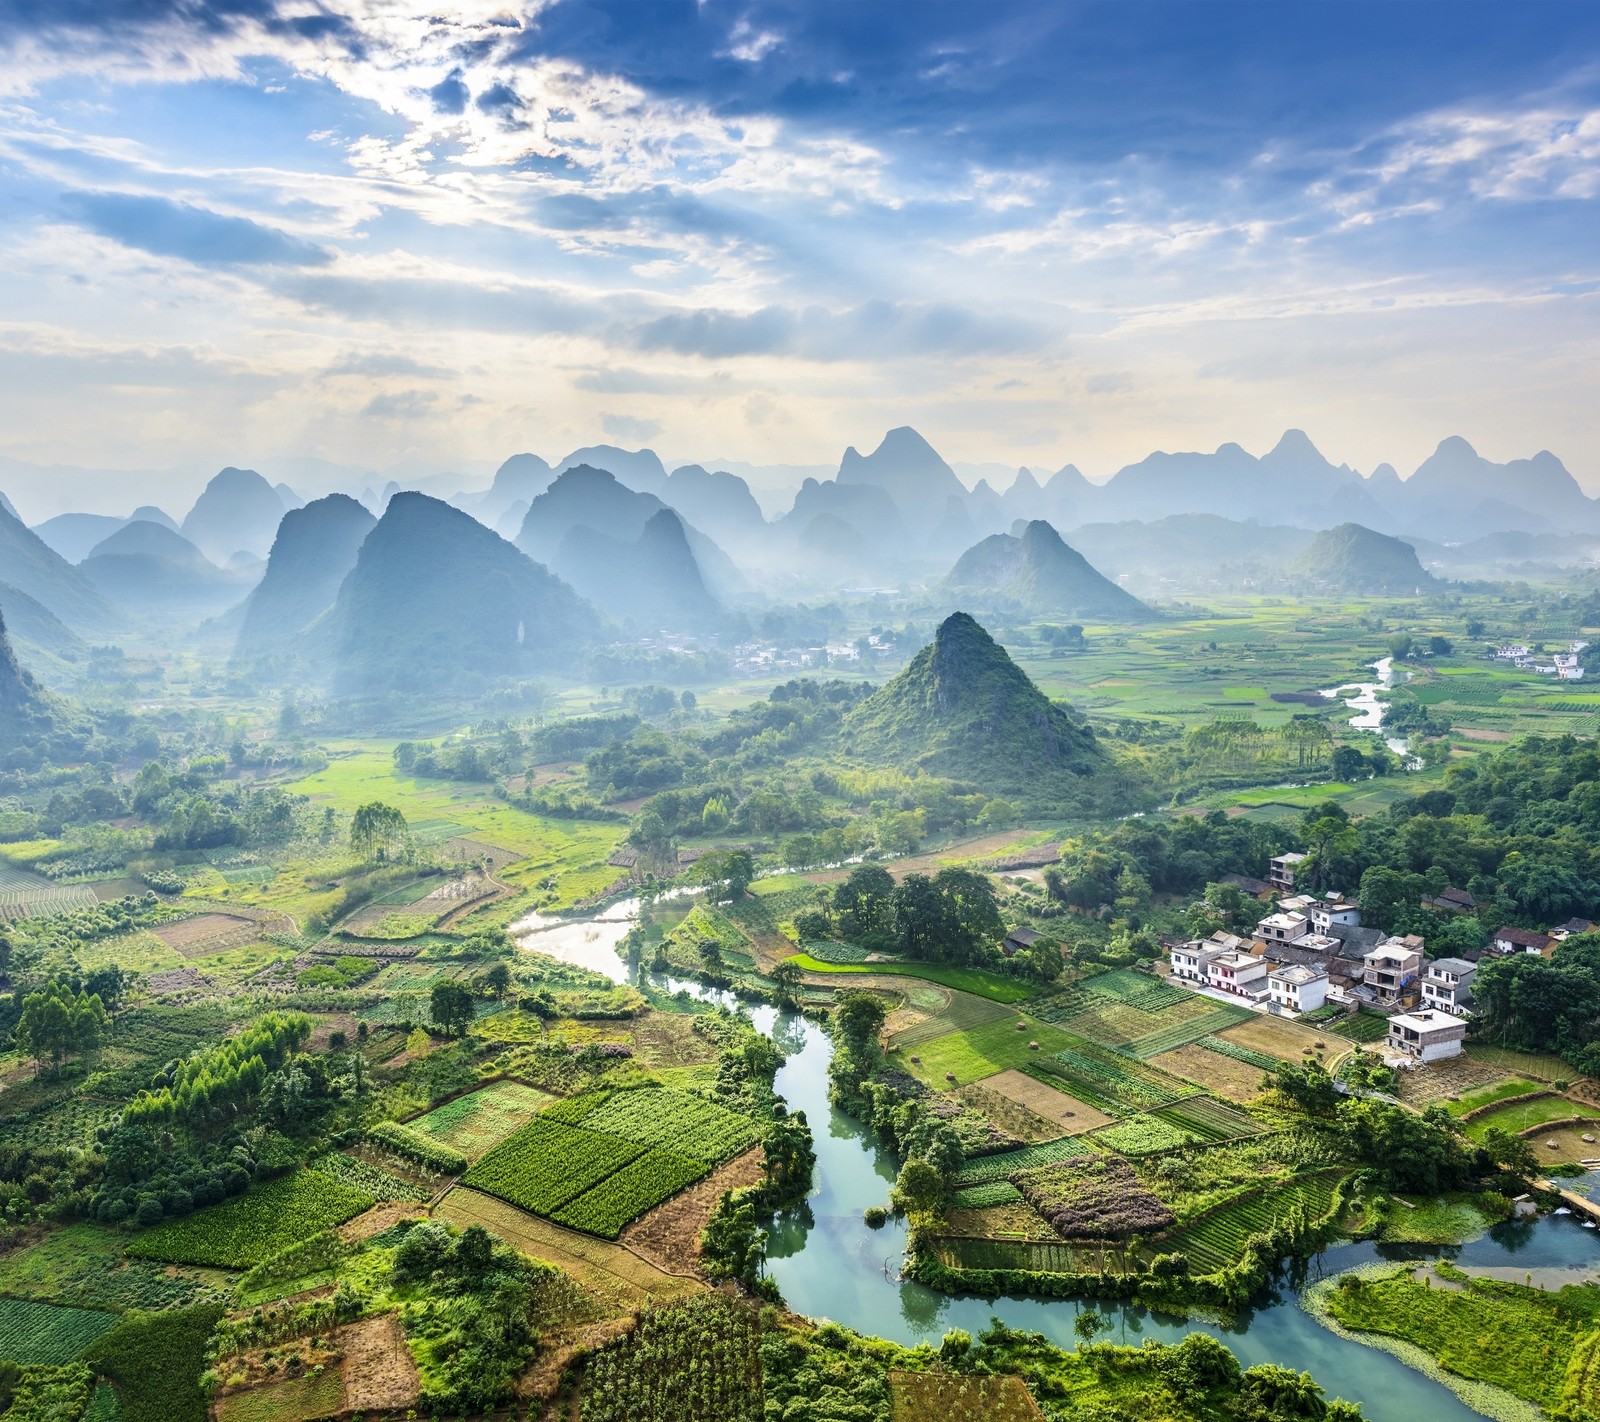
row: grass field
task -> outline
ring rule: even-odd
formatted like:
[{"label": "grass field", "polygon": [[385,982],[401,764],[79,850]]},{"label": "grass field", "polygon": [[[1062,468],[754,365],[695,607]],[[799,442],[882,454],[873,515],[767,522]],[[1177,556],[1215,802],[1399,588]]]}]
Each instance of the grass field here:
[{"label": "grass field", "polygon": [[1314,1030],[1284,1019],[1253,1014],[1247,1020],[1238,1022],[1214,1034],[1224,1040],[1287,1061],[1319,1061],[1324,1063],[1345,1051],[1345,1043],[1325,1032]]},{"label": "grass field", "polygon": [[915,1052],[899,1054],[904,1068],[936,1089],[971,1083],[1062,1050],[1078,1040],[1060,1029],[1028,1017],[1008,1014],[1007,1018],[967,1031],[952,1032],[919,1045]]},{"label": "grass field", "polygon": [[1192,1043],[1150,1058],[1151,1065],[1236,1102],[1247,1102],[1260,1095],[1263,1072],[1260,1066],[1213,1051],[1198,1043]]},{"label": "grass field", "polygon": [[1465,1123],[1467,1134],[1480,1141],[1489,1128],[1498,1128],[1514,1134],[1533,1129],[1548,1122],[1581,1117],[1600,1121],[1600,1110],[1559,1096],[1549,1096],[1533,1100],[1513,1103],[1475,1118]]},{"label": "grass field", "polygon": [[1513,1077],[1461,1093],[1458,1099],[1444,1102],[1445,1108],[1450,1114],[1458,1117],[1470,1112],[1507,1099],[1549,1089],[1545,1083]]},{"label": "grass field", "polygon": [[298,1378],[270,1381],[247,1390],[223,1395],[215,1401],[216,1422],[304,1422],[333,1415],[341,1411],[343,1380],[341,1369],[334,1367],[315,1375],[309,1373]]},{"label": "grass field", "polygon": [[223,1277],[206,1271],[172,1268],[150,1260],[125,1258],[122,1238],[111,1230],[90,1224],[74,1224],[53,1232],[41,1240],[0,1255],[0,1294],[21,1298],[58,1301],[93,1310],[116,1311],[131,1309],[155,1310],[197,1302],[210,1295],[214,1286],[226,1286]]},{"label": "grass field", "polygon": [[895,1033],[891,1039],[892,1045],[903,1050],[914,1050],[921,1044],[951,1031],[972,1029],[996,1021],[1014,1018],[1014,1013],[1006,1004],[963,992],[952,992],[947,1006],[922,1022]]}]

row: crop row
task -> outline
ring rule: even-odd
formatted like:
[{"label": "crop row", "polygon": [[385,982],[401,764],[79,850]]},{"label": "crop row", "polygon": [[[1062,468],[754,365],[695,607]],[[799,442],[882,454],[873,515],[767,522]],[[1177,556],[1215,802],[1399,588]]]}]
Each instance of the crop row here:
[{"label": "crop row", "polygon": [[1098,1083],[1109,1093],[1130,1105],[1145,1108],[1169,1104],[1179,1098],[1180,1093],[1169,1087],[1153,1074],[1142,1069],[1130,1059],[1099,1055],[1085,1044],[1084,1048],[1065,1048],[1053,1054],[1054,1059],[1065,1067],[1070,1075]]},{"label": "crop row", "polygon": [[375,1165],[338,1151],[329,1151],[309,1162],[307,1168],[313,1172],[370,1195],[379,1200],[413,1202],[423,1202],[430,1198],[430,1192]]},{"label": "crop row", "polygon": [[583,1118],[584,1128],[623,1138],[645,1147],[668,1146],[686,1155],[715,1164],[750,1147],[760,1137],[760,1130],[751,1119],[693,1094],[669,1089],[642,1089],[619,1092]]},{"label": "crop row", "polygon": [[553,1123],[540,1116],[482,1157],[466,1174],[463,1182],[532,1212],[549,1216],[644,1153],[645,1146],[586,1129]]},{"label": "crop row", "polygon": [[1153,1114],[1179,1128],[1211,1141],[1229,1140],[1262,1134],[1265,1128],[1250,1115],[1212,1097],[1199,1096],[1187,1099],[1175,1105],[1159,1109]]},{"label": "crop row", "polygon": [[246,1195],[199,1211],[187,1217],[165,1221],[135,1236],[126,1247],[130,1255],[174,1262],[238,1269],[250,1268],[319,1233],[333,1228],[371,1207],[374,1197],[316,1172],[302,1171],[252,1187]]},{"label": "crop row", "polygon": [[1218,1003],[1214,1008],[1181,1022],[1177,1022],[1135,1038],[1118,1048],[1139,1060],[1146,1060],[1160,1053],[1180,1047],[1224,1029],[1248,1017],[1248,1010]]},{"label": "crop row", "polygon": [[1269,1229],[1296,1205],[1303,1205],[1309,1218],[1315,1220],[1327,1216],[1338,1180],[1337,1172],[1322,1172],[1284,1182],[1271,1190],[1223,1208],[1175,1234],[1162,1245],[1163,1252],[1182,1252],[1189,1257],[1194,1274],[1214,1272],[1233,1264],[1250,1238]]},{"label": "crop row", "polygon": [[116,1315],[104,1312],[11,1298],[0,1298],[0,1361],[29,1365],[59,1366],[73,1360],[116,1322]]},{"label": "crop row", "polygon": [[1017,1203],[1022,1199],[1021,1192],[1006,1178],[960,1188],[954,1191],[950,1200],[951,1207],[959,1209],[978,1209]]},{"label": "crop row", "polygon": [[1091,1154],[1090,1148],[1071,1136],[1002,1153],[971,1159],[951,1180],[957,1189],[1008,1178],[1016,1172]]},{"label": "crop row", "polygon": [[1240,1044],[1212,1035],[1201,1037],[1199,1044],[1206,1049],[1266,1071],[1273,1071],[1283,1064],[1280,1059]]},{"label": "crop row", "polygon": [[658,1148],[650,1150],[555,1212],[553,1219],[572,1228],[614,1239],[630,1221],[674,1195],[709,1171],[707,1163]]},{"label": "crop row", "polygon": [[384,1121],[373,1125],[366,1133],[366,1138],[371,1142],[410,1160],[426,1169],[448,1175],[458,1175],[466,1170],[468,1162],[465,1156],[450,1147],[398,1122]]}]

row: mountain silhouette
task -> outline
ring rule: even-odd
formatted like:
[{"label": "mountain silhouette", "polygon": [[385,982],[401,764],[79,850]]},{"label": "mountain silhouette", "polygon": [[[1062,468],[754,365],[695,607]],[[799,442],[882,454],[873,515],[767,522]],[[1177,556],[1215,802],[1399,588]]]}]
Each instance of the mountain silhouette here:
[{"label": "mountain silhouette", "polygon": [[1078,619],[1123,620],[1151,616],[1150,608],[1093,568],[1077,551],[1065,543],[1049,523],[1037,519],[1026,524],[1019,535],[998,534],[983,540],[962,555],[946,580],[946,588],[960,596],[987,596],[1035,615]]}]

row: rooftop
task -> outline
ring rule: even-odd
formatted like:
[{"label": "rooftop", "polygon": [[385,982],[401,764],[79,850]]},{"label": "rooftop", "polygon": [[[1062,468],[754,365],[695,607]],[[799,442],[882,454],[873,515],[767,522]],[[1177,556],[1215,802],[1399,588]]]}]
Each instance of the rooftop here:
[{"label": "rooftop", "polygon": [[1475,964],[1467,960],[1453,957],[1445,957],[1434,961],[1430,966],[1430,971],[1452,972],[1458,974],[1465,974],[1475,971]]},{"label": "rooftop", "polygon": [[1328,975],[1325,969],[1320,967],[1296,963],[1277,969],[1270,974],[1271,978],[1281,982],[1297,985],[1302,985],[1326,979]]},{"label": "rooftop", "polygon": [[1435,1009],[1427,1009],[1396,1015],[1389,1018],[1391,1026],[1402,1026],[1419,1033],[1426,1033],[1454,1027],[1466,1027],[1465,1020]]}]

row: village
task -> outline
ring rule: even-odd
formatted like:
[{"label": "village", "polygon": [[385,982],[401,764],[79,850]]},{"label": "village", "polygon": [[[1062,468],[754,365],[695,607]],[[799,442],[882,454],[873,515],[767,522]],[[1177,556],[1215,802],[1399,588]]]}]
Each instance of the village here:
[{"label": "village", "polygon": [[[1550,957],[1560,942],[1597,925],[1577,918],[1544,932],[1505,926],[1496,930],[1484,950],[1429,959],[1421,935],[1393,936],[1362,925],[1360,906],[1336,891],[1320,895],[1296,892],[1295,875],[1308,856],[1291,851],[1270,860],[1270,881],[1231,875],[1232,886],[1274,908],[1249,936],[1219,931],[1206,938],[1172,942],[1168,946],[1171,979],[1205,995],[1241,1003],[1268,1015],[1323,1018],[1364,1009],[1388,1017],[1388,1029],[1379,1046],[1387,1064],[1403,1069],[1461,1055],[1473,1009],[1473,979],[1483,957],[1526,953]],[[1477,911],[1476,901],[1467,891],[1448,887],[1421,905],[1443,916]]]}]

